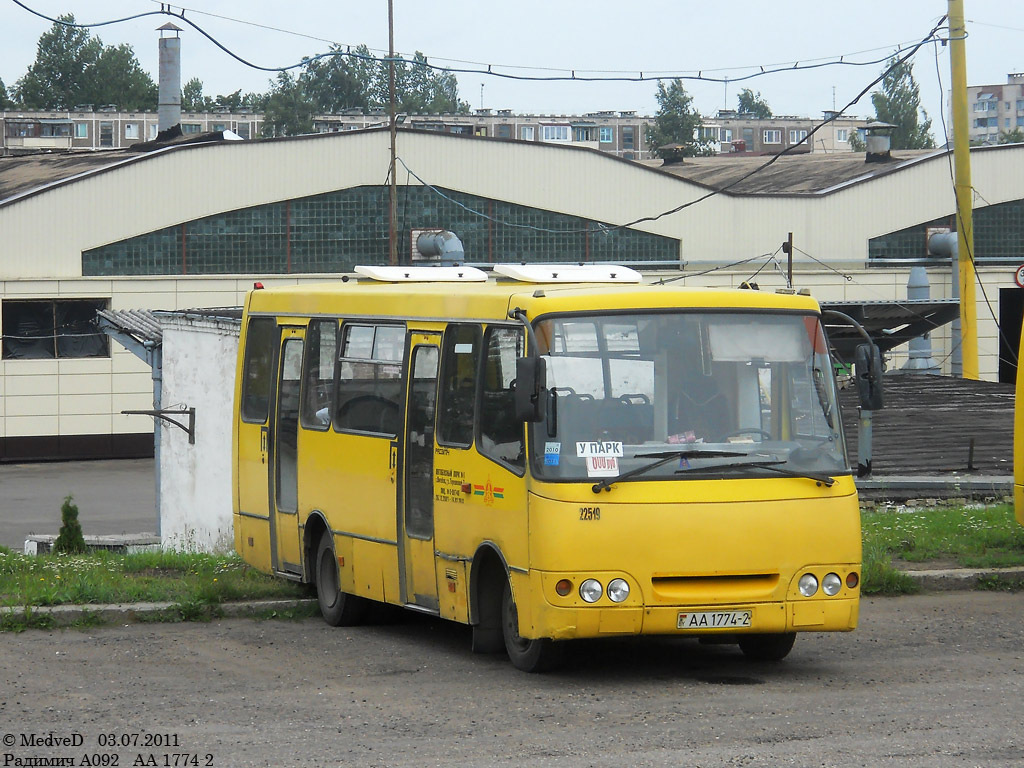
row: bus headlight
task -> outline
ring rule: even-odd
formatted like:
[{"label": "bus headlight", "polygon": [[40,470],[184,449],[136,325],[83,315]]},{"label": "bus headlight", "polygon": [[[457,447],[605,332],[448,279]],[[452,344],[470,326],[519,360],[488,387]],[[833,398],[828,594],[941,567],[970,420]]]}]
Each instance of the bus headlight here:
[{"label": "bus headlight", "polygon": [[822,582],[822,589],[826,595],[831,596],[838,594],[842,587],[842,580],[836,573],[828,573],[824,578]]},{"label": "bus headlight", "polygon": [[816,578],[813,574],[808,573],[799,578],[798,587],[801,595],[805,597],[811,597],[817,592],[818,586],[818,582]]},{"label": "bus headlight", "polygon": [[603,593],[603,587],[601,583],[595,579],[589,578],[582,582],[579,589],[580,596],[586,603],[596,603],[601,597]]},{"label": "bus headlight", "polygon": [[607,589],[607,593],[610,600],[615,603],[620,603],[624,601],[628,598],[630,590],[629,584],[625,580],[617,577],[610,582]]}]

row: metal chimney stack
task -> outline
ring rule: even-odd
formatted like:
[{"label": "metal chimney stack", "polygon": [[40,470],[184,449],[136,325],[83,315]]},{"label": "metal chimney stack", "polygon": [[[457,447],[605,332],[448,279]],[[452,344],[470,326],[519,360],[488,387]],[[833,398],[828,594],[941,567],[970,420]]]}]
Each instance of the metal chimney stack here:
[{"label": "metal chimney stack", "polygon": [[[158,108],[158,131],[162,132],[181,123],[181,79],[180,38],[178,34],[182,29],[169,22],[158,28],[161,34],[159,41],[159,85]],[[164,32],[174,32],[174,37],[164,36]]]}]

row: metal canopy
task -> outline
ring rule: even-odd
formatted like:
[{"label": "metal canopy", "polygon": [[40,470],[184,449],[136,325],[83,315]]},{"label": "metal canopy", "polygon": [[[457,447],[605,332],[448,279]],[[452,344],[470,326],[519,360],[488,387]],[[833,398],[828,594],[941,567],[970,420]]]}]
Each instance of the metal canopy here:
[{"label": "metal canopy", "polygon": [[[838,311],[851,317],[862,325],[883,353],[946,324],[959,317],[959,304],[957,299],[938,299],[934,300],[921,300],[862,302],[851,301],[821,302],[821,309]],[[839,320],[826,318],[824,322],[830,343],[839,359],[845,362],[853,362],[855,347],[865,341],[856,328]]]}]

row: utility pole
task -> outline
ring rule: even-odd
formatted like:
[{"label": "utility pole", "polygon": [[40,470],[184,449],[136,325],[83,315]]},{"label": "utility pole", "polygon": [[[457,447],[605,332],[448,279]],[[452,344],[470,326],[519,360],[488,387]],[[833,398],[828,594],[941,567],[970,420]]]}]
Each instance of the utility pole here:
[{"label": "utility pole", "polygon": [[961,345],[963,364],[963,378],[977,380],[979,376],[974,257],[973,226],[973,190],[971,178],[968,125],[966,59],[965,46],[966,30],[964,18],[963,0],[948,0],[948,16],[950,36],[950,54],[952,82],[953,131],[956,214],[958,242],[958,274],[960,301]]},{"label": "utility pole", "polygon": [[388,76],[389,88],[390,163],[389,180],[389,265],[398,265],[397,227],[396,139],[397,135],[395,97],[395,66],[393,0],[388,0],[389,48]]}]

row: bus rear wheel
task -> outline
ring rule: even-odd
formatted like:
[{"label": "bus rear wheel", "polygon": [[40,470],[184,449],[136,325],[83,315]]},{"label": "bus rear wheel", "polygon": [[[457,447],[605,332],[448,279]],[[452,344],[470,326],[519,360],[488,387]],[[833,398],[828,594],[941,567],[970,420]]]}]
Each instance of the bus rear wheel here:
[{"label": "bus rear wheel", "polygon": [[318,602],[324,621],[331,626],[349,626],[361,623],[367,610],[366,601],[359,597],[341,591],[338,564],[333,545],[333,537],[330,531],[325,531],[322,535],[317,549],[315,577]]},{"label": "bus rear wheel", "polygon": [[560,664],[562,657],[562,646],[547,638],[535,639],[525,639],[519,633],[518,613],[509,583],[505,582],[501,605],[502,627],[505,649],[512,664],[519,670],[532,673],[549,671]]},{"label": "bus rear wheel", "polygon": [[786,657],[794,646],[796,633],[781,633],[779,634],[757,634],[743,635],[739,640],[739,646],[744,655],[748,658],[755,661],[779,661]]}]

